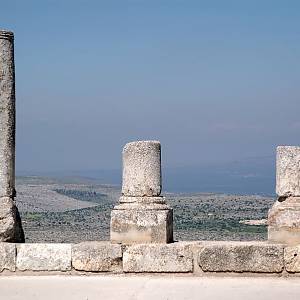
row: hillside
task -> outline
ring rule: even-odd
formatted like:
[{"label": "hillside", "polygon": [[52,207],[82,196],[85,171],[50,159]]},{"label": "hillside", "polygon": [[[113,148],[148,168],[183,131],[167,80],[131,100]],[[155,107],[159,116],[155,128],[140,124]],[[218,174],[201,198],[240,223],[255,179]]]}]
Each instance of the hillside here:
[{"label": "hillside", "polygon": [[[110,212],[120,196],[120,186],[99,184],[95,181],[81,178],[71,178],[57,179],[42,177],[17,177],[17,204],[21,214],[27,242],[77,242],[85,240],[109,240],[109,234]],[[274,198],[254,195],[247,196],[207,193],[187,193],[183,194],[165,193],[168,203],[174,208],[174,236],[176,240],[257,240],[266,239],[266,228],[264,221],[256,222],[249,222],[249,220],[265,220],[268,210],[274,202]]]}]

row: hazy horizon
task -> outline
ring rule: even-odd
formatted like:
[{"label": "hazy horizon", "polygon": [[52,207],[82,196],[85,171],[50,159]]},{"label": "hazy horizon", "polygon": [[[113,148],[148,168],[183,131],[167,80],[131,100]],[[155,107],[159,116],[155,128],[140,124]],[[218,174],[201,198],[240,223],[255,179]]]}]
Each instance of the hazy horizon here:
[{"label": "hazy horizon", "polygon": [[[169,168],[162,165],[163,185],[163,192],[190,193],[199,192],[239,194],[245,195],[246,194],[275,195],[275,161],[274,157],[263,157],[259,158],[251,158],[246,161],[237,161],[221,164],[204,164],[200,166],[177,167]],[[81,178],[83,183],[88,179],[95,180],[96,183],[107,184],[115,184],[121,186],[122,178],[122,171],[121,166],[116,169],[65,170],[47,171],[42,172],[36,171],[18,171],[16,176],[36,176],[66,179]]]}]

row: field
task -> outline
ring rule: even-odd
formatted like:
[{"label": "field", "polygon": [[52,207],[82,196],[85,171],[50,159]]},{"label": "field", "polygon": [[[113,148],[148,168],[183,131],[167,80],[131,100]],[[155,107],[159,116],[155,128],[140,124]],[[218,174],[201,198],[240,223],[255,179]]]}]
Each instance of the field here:
[{"label": "field", "polygon": [[[109,240],[109,234],[110,212],[120,196],[120,186],[98,184],[96,181],[80,178],[70,178],[56,179],[40,177],[17,177],[17,197],[16,202],[20,212],[27,242],[78,242],[86,240]],[[275,200],[274,198],[255,195],[245,196],[207,193],[187,194],[179,194],[165,193],[168,203],[174,210],[174,236],[176,240],[264,240],[267,236],[265,221],[268,210]]]}]

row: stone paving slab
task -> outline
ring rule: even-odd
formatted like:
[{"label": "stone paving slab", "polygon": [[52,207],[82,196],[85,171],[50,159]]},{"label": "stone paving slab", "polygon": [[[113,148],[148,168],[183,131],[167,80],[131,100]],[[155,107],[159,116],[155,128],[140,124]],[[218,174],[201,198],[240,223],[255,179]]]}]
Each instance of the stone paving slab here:
[{"label": "stone paving slab", "polygon": [[193,272],[193,254],[188,244],[180,243],[174,243],[172,244],[143,244],[135,245],[130,247],[124,252],[123,257],[123,272],[134,272],[138,273],[143,272],[179,272],[177,273],[186,272]]},{"label": "stone paving slab", "polygon": [[2,272],[4,270],[15,271],[16,267],[16,248],[15,244],[11,243],[0,243],[0,272]]},{"label": "stone paving slab", "polygon": [[117,244],[112,244],[109,242],[85,242],[81,243],[72,245],[72,265],[75,270],[86,271],[100,272],[107,271],[122,271],[122,250],[121,245]]},{"label": "stone paving slab", "polygon": [[283,245],[277,244],[270,244],[258,242],[210,242],[212,243],[207,242],[202,244],[198,257],[198,262],[203,271],[216,272],[240,272],[275,273],[283,271],[284,266],[283,255],[284,248]]},{"label": "stone paving slab", "polygon": [[17,269],[21,271],[66,271],[71,270],[71,244],[18,244],[17,247],[17,262],[16,260]]},{"label": "stone paving slab", "polygon": [[285,267],[288,272],[296,273],[300,272],[300,246],[298,245],[299,246],[290,247],[286,247],[284,250],[284,255]]}]

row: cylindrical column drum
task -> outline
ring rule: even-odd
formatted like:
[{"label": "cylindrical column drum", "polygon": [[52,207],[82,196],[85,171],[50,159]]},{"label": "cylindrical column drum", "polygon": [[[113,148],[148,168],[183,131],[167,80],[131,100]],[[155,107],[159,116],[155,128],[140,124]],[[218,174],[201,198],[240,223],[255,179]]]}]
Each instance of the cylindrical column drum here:
[{"label": "cylindrical column drum", "polygon": [[9,197],[13,198],[15,195],[15,79],[14,56],[14,36],[12,32],[8,31],[0,30],[0,197]]},{"label": "cylindrical column drum", "polygon": [[162,186],[161,179],[161,146],[159,141],[137,141],[126,144],[123,150],[123,177],[122,192],[123,196],[138,197],[151,197],[160,195]]}]

